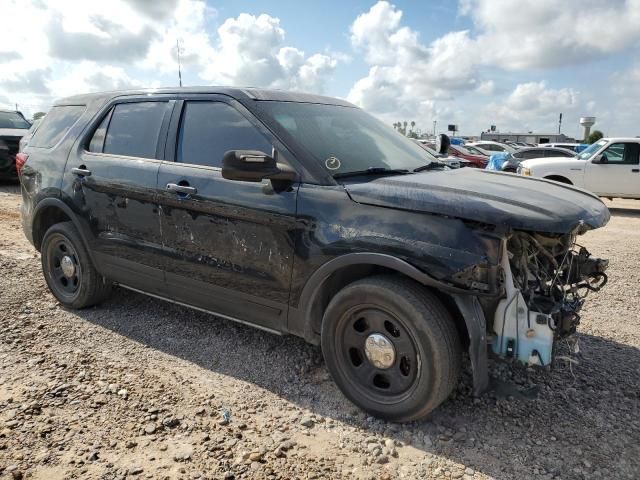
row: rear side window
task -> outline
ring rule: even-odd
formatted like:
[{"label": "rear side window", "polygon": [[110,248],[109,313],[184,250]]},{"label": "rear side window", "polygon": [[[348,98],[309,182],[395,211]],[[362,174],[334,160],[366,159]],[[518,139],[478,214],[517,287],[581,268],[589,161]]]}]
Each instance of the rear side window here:
[{"label": "rear side window", "polygon": [[271,155],[272,145],[260,131],[255,128],[248,120],[232,107],[226,104],[218,102],[187,102],[184,108],[178,140],[176,160],[183,163],[220,167],[225,152],[229,150],[258,150]]},{"label": "rear side window", "polygon": [[75,105],[73,106],[54,106],[44,118],[30,142],[29,146],[44,148],[50,148],[56,145],[76,122],[85,110],[86,106]]},{"label": "rear side window", "polygon": [[7,129],[29,129],[30,125],[20,113],[16,112],[6,112],[0,111],[0,128]]},{"label": "rear side window", "polygon": [[571,157],[575,155],[575,152],[574,152],[567,150],[562,149],[559,149],[555,150],[545,151],[545,157]]},{"label": "rear side window", "polygon": [[[147,158],[155,158],[161,126],[169,105],[169,102],[140,102],[136,103],[125,103],[116,105],[110,114],[110,120],[107,120],[108,114],[94,134],[90,144],[90,151],[99,151],[99,145],[103,143],[102,152],[108,154]],[[104,135],[104,141],[99,137]]]}]

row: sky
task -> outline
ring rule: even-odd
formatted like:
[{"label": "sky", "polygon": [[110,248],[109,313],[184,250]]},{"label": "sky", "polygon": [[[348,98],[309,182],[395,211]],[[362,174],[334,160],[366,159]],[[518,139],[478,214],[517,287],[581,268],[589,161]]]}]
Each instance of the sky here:
[{"label": "sky", "polygon": [[129,88],[177,86],[177,56],[179,43],[184,85],[222,85],[266,87],[320,93],[347,99],[387,122],[414,121],[420,131],[445,131],[448,124],[456,124],[462,135],[478,135],[494,124],[500,132],[558,132],[558,113],[563,113],[562,133],[578,137],[580,116],[596,116],[596,127],[608,136],[640,136],[640,0],[479,0],[325,1],[283,0],[258,1],[172,0],[0,0],[3,24],[0,34],[0,106],[18,108],[27,116],[50,107],[56,98],[87,92]]}]

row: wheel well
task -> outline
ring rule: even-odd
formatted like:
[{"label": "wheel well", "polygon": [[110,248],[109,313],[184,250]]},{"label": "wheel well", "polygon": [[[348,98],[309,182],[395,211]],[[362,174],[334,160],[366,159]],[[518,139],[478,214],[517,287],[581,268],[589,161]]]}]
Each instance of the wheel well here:
[{"label": "wheel well", "polygon": [[45,233],[49,228],[55,224],[63,222],[70,221],[69,217],[61,208],[54,206],[47,206],[38,211],[37,215],[33,223],[33,240],[35,248],[39,251]]},{"label": "wheel well", "polygon": [[565,177],[558,175],[551,175],[543,178],[567,184],[572,185],[572,182],[568,179]]},{"label": "wheel well", "polygon": [[[314,339],[308,339],[317,342],[321,330],[321,326],[324,313],[332,298],[342,289],[352,283],[365,277],[383,274],[391,274],[407,278],[417,283],[415,280],[404,274],[393,269],[376,265],[363,265],[359,264],[344,267],[335,271],[324,280],[313,297],[308,319]],[[462,344],[466,348],[469,343],[469,336],[465,321],[453,298],[449,295],[434,288],[420,284],[422,288],[428,289],[435,294],[452,316]]]}]

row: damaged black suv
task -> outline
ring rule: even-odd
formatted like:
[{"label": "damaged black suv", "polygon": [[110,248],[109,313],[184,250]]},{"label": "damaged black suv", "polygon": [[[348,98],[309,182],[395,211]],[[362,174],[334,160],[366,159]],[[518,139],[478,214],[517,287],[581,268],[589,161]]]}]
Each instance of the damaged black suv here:
[{"label": "damaged black suv", "polygon": [[423,417],[447,398],[459,378],[463,348],[469,352],[476,394],[488,386],[487,357],[491,354],[535,365],[550,366],[557,341],[575,332],[585,294],[604,285],[606,261],[593,258],[576,243],[577,236],[607,223],[610,213],[598,198],[582,190],[555,182],[469,168],[449,170],[422,148],[346,101],[320,96],[255,89],[185,88],[91,94],[62,99],[52,108],[25,151],[20,171],[23,198],[22,215],[25,234],[41,254],[43,273],[51,292],[66,307],[83,308],[105,300],[114,284],[281,334],[294,334],[321,345],[327,367],[345,396],[374,415],[401,422]]}]

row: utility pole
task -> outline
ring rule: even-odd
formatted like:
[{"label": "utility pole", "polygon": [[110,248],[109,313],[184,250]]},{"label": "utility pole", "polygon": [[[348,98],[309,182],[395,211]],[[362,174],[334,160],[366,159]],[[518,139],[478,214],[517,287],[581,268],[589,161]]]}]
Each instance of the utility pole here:
[{"label": "utility pole", "polygon": [[15,110],[18,111],[18,105],[16,102],[15,106]]},{"label": "utility pole", "polygon": [[176,40],[177,50],[178,66],[179,86],[182,87],[181,67],[180,50],[180,48],[179,39]]},{"label": "utility pole", "polygon": [[436,128],[437,122],[435,119],[433,122],[433,134],[434,138],[436,134]]}]

